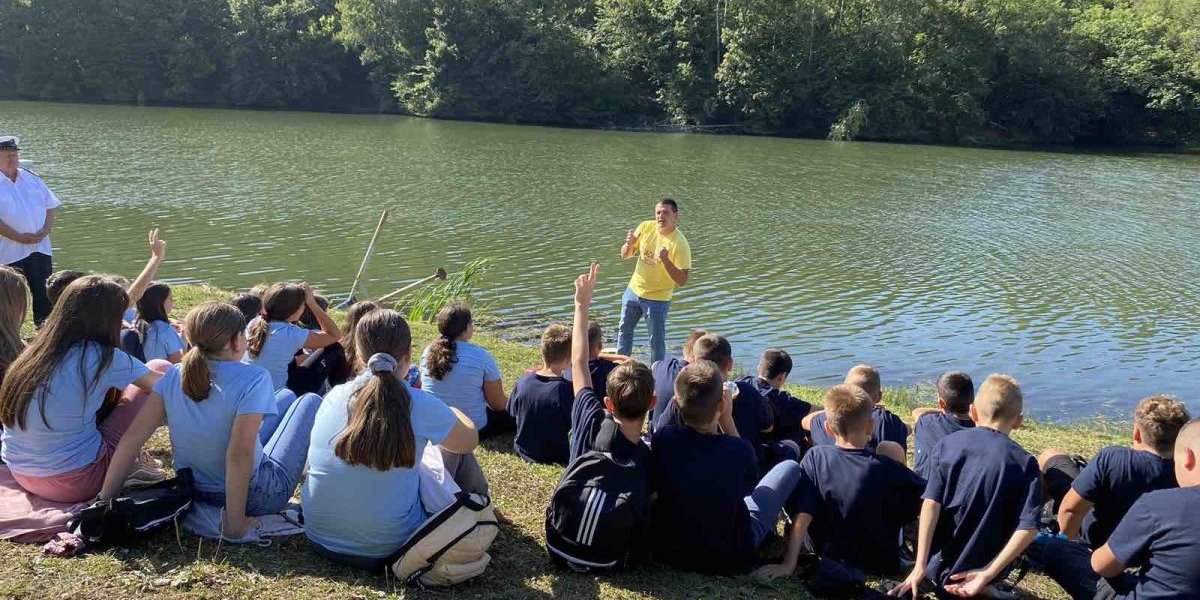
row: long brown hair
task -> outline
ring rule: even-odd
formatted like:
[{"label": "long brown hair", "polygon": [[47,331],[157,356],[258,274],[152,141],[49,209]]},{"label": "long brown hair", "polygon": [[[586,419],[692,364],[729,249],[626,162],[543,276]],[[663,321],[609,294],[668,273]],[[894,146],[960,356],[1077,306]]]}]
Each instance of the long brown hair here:
[{"label": "long brown hair", "polygon": [[[84,371],[84,362],[80,362],[80,376],[86,389],[99,383],[100,376],[112,362],[115,347],[119,344],[119,337],[123,314],[128,305],[128,294],[119,284],[100,276],[86,276],[78,279],[66,288],[51,312],[43,330],[38,334],[31,345],[12,363],[0,389],[0,421],[6,427],[26,428],[27,412],[37,390],[61,363],[70,349],[77,344],[93,344],[100,350],[100,359],[95,372],[90,375]],[[39,399],[39,412],[44,423],[48,424],[45,414],[45,395]]]},{"label": "long brown hair", "polygon": [[20,335],[20,330],[24,320],[27,308],[29,291],[24,277],[16,270],[6,266],[0,266],[0,379],[24,348]]},{"label": "long brown hair", "polygon": [[346,363],[352,373],[358,373],[366,364],[359,364],[355,338],[356,327],[363,317],[379,308],[379,304],[369,301],[355,303],[347,312],[345,322],[342,332],[349,341],[344,348]]},{"label": "long brown hair", "polygon": [[466,331],[472,322],[472,315],[468,306],[461,302],[455,301],[445,306],[437,315],[437,326],[441,336],[430,345],[425,367],[434,379],[441,380],[452,368],[457,359],[456,339]]},{"label": "long brown hair", "polygon": [[270,322],[275,321],[289,321],[305,304],[305,292],[299,284],[277,283],[270,286],[263,295],[263,310],[265,314],[261,320],[256,323],[248,338],[248,351],[251,356],[256,357],[260,354],[269,334]]},{"label": "long brown hair", "polygon": [[136,303],[137,317],[134,325],[144,340],[152,323],[156,321],[170,322],[170,318],[165,306],[166,301],[171,297],[171,288],[167,284],[155,282],[148,286]]},{"label": "long brown hair", "polygon": [[350,465],[361,465],[382,471],[397,467],[410,468],[416,464],[417,449],[411,420],[412,400],[408,390],[395,370],[397,364],[411,356],[411,331],[405,319],[394,310],[380,309],[367,314],[358,324],[354,337],[359,356],[369,357],[366,363],[373,376],[351,397],[346,427],[337,435],[334,454]]},{"label": "long brown hair", "polygon": [[191,310],[184,319],[185,332],[192,345],[181,361],[182,389],[187,396],[196,402],[207,399],[211,391],[211,371],[208,361],[227,348],[245,328],[245,318],[237,307],[223,302],[211,301],[202,304]]}]

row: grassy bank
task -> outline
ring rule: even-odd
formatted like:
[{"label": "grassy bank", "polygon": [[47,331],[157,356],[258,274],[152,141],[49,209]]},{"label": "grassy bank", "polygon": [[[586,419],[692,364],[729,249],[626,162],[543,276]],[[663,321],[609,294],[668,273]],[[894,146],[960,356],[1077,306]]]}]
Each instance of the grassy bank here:
[{"label": "grassy bank", "polygon": [[[248,597],[296,600],[325,598],[444,597],[490,599],[597,598],[605,599],[810,598],[800,579],[766,583],[747,578],[706,577],[660,569],[646,569],[614,577],[601,578],[557,571],[547,561],[542,545],[544,508],[561,472],[559,468],[526,464],[511,452],[510,438],[489,441],[477,453],[491,484],[495,503],[512,523],[504,527],[491,552],[493,560],[488,572],[476,581],[447,592],[420,592],[395,586],[395,581],[371,577],[328,563],[309,550],[302,536],[278,540],[269,548],[221,545],[166,530],[134,548],[110,550],[72,559],[43,557],[39,546],[0,543],[0,597],[79,598],[209,598]],[[1032,424],[1015,434],[1016,439],[1034,454],[1051,445],[1089,456],[1108,443],[1124,443],[1125,434],[1093,426],[1066,427]],[[490,350],[499,362],[508,388],[525,369],[540,361],[536,349],[499,340],[482,331],[474,340]],[[932,400],[927,391],[892,388],[884,397],[888,407],[906,418],[912,407]],[[174,291],[177,317],[202,300],[227,297],[223,291],[197,286],[177,286]],[[1029,597],[1051,599],[1066,598],[1057,587],[1040,577],[1029,577],[1021,588]],[[414,342],[423,346],[437,336],[433,326],[414,322]],[[152,453],[169,463],[169,446],[164,429],[152,441]],[[791,391],[814,402],[820,398],[820,388],[796,386]]]}]

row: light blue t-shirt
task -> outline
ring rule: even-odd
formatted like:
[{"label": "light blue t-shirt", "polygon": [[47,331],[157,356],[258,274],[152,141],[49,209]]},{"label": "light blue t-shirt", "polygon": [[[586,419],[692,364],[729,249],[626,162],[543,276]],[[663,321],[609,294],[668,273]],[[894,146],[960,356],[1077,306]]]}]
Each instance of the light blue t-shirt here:
[{"label": "light blue t-shirt", "polygon": [[[269,321],[268,336],[257,358],[247,353],[242,362],[248,364],[257,365],[264,368],[270,373],[274,390],[286,387],[288,374],[288,367],[299,350],[303,348],[309,337],[310,331],[293,324],[282,321]],[[253,327],[261,320],[257,318],[247,326],[246,334],[249,338]]]},{"label": "light blue t-shirt", "polygon": [[136,321],[137,313],[136,308],[127,308],[123,314],[123,321],[127,323],[132,324]]},{"label": "light blue t-shirt", "polygon": [[456,360],[441,381],[431,376],[426,365],[429,349],[425,349],[421,361],[421,373],[422,389],[434,394],[449,406],[457,408],[472,420],[478,430],[487,425],[486,399],[482,387],[485,381],[499,381],[501,377],[500,369],[492,356],[483,348],[468,342],[458,341],[456,345]]},{"label": "light blue t-shirt", "polygon": [[[101,356],[101,346],[94,342],[81,342],[72,346],[48,378],[35,392],[27,410],[25,429],[3,428],[1,454],[4,462],[15,472],[33,477],[48,477],[80,469],[93,463],[100,451],[102,439],[96,421],[96,413],[101,407],[109,388],[123,389],[150,371],[142,362],[115,348],[111,362],[96,378]],[[39,407],[43,397],[45,401],[45,422],[41,415]]]},{"label": "light blue t-shirt", "polygon": [[[352,393],[364,384],[373,375],[364,373],[352,381],[336,387],[327,394],[317,413],[308,451],[308,475],[302,488],[302,502],[307,537],[328,550],[361,557],[385,557],[396,551],[427,517],[420,501],[418,472],[413,468],[394,468],[384,471],[361,465],[348,465],[334,454],[336,439],[347,423]],[[458,419],[442,401],[430,393],[409,387],[405,384],[412,398],[411,418],[416,444],[416,455],[418,462],[427,443],[442,443]]]},{"label": "light blue t-shirt", "polygon": [[185,344],[176,330],[169,322],[157,320],[149,323],[143,341],[143,351],[146,361],[158,359],[167,360],[170,355],[184,350]]},{"label": "light blue t-shirt", "polygon": [[[237,416],[246,414],[277,415],[277,406],[270,376],[263,368],[234,361],[209,361],[212,385],[208,398],[198,402],[184,394],[182,365],[176,365],[155,385],[155,392],[163,398],[171,444],[175,471],[189,466],[193,471],[196,490],[222,494],[225,490],[226,457],[234,421]],[[263,456],[263,447],[256,434],[252,474],[257,472]]]}]

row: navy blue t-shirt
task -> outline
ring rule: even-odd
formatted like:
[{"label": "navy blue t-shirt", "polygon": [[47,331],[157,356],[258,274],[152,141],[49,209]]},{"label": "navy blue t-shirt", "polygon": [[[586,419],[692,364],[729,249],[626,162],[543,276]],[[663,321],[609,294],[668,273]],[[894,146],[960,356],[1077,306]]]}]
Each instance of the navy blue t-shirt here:
[{"label": "navy blue t-shirt", "polygon": [[680,358],[671,357],[653,363],[651,369],[654,382],[654,390],[656,397],[656,403],[652,411],[649,424],[651,433],[656,431],[659,418],[669,405],[673,405],[674,391],[674,383],[678,374],[688,363]]},{"label": "navy blue t-shirt", "polygon": [[1117,590],[1125,593],[1117,597],[1129,600],[1200,598],[1200,518],[1200,487],[1187,487],[1149,492],[1136,501],[1108,539],[1107,543],[1115,558],[1128,567],[1140,569],[1135,577],[1136,583],[1132,590]]},{"label": "navy blue t-shirt", "polygon": [[[592,388],[599,399],[603,399],[607,394],[606,387],[608,375],[618,366],[616,363],[600,358],[589,360],[589,371],[592,383]],[[572,370],[573,369],[569,368],[563,372],[563,377],[568,381],[573,381]]]},{"label": "navy blue t-shirt", "polygon": [[516,453],[530,462],[566,465],[569,458],[569,438],[573,397],[572,384],[561,377],[548,377],[529,372],[518,380],[510,396],[508,410],[516,420],[517,430],[513,443]]},{"label": "navy blue t-shirt", "polygon": [[838,560],[874,574],[891,574],[899,569],[900,532],[904,526],[918,517],[925,481],[900,463],[867,449],[849,449],[827,445],[812,448],[801,461],[802,476],[798,485],[797,509],[814,517],[809,529],[817,554]]},{"label": "navy blue t-shirt", "polygon": [[650,486],[652,494],[658,494],[652,506],[651,535],[654,553],[657,559],[674,567],[710,574],[739,574],[748,572],[754,563],[756,555],[749,513],[744,499],[753,491],[758,481],[758,468],[754,450],[745,440],[726,435],[702,433],[690,427],[667,426],[655,433],[651,446]]},{"label": "navy blue t-shirt", "polygon": [[1111,446],[1101,450],[1072,483],[1072,487],[1081,497],[1095,505],[1083,520],[1081,540],[1093,548],[1102,546],[1133,504],[1143,495],[1151,491],[1177,487],[1173,461],[1148,452],[1120,446]]},{"label": "navy blue t-shirt", "polygon": [[1043,502],[1041,476],[1037,460],[1002,432],[990,428],[978,426],[946,437],[937,445],[931,458],[930,475],[923,497],[940,503],[942,508],[933,539],[931,560],[928,569],[931,578],[941,586],[950,575],[986,567],[999,553],[1016,530],[1032,530],[1037,528]]},{"label": "navy blue t-shirt", "polygon": [[[736,384],[739,391],[738,396],[733,401],[733,420],[738,430],[739,437],[749,442],[757,452],[763,437],[763,430],[771,428],[773,415],[769,402],[759,394],[753,385],[739,380]],[[684,426],[681,415],[676,404],[672,399],[656,421],[654,431],[671,425]]]},{"label": "navy blue t-shirt", "polygon": [[767,438],[774,440],[791,440],[801,444],[802,448],[807,446],[808,435],[801,425],[802,419],[812,411],[812,405],[791,395],[786,391],[775,389],[763,378],[754,376],[745,376],[737,380],[738,383],[746,383],[753,386],[767,401],[771,408],[774,427]]},{"label": "navy blue t-shirt", "polygon": [[930,454],[941,439],[955,432],[974,427],[975,423],[969,419],[961,419],[948,414],[939,412],[922,415],[914,425],[914,470],[923,477],[928,478],[927,466]]},{"label": "navy blue t-shirt", "polygon": [[[899,417],[883,408],[878,406],[873,409],[872,414],[874,421],[874,430],[868,447],[872,449],[877,448],[879,441],[885,440],[894,442],[900,445],[903,449],[907,450],[907,441],[908,431],[907,427]],[[834,437],[826,433],[824,426],[827,420],[826,414],[822,413],[812,418],[810,435],[814,446],[823,445],[832,445],[836,443]]]}]

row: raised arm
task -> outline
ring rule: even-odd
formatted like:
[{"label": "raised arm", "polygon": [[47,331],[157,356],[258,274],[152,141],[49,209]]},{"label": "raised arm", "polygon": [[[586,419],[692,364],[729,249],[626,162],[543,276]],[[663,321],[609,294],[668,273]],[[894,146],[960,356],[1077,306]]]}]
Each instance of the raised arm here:
[{"label": "raised arm", "polygon": [[164,261],[167,247],[166,242],[160,238],[158,228],[149,231],[148,239],[151,255],[143,270],[132,283],[128,291],[129,301],[129,308],[134,308],[137,302],[154,279],[159,268]]},{"label": "raised arm", "polygon": [[621,258],[626,259],[633,257],[639,252],[639,245],[638,236],[636,230],[628,230],[625,241],[620,250]]},{"label": "raised arm", "polygon": [[307,349],[315,349],[324,348],[340,340],[342,334],[337,324],[317,302],[310,286],[306,282],[302,285],[306,297],[305,301],[308,308],[313,314],[321,330],[310,334],[304,346]]},{"label": "raised arm", "polygon": [[588,335],[588,314],[599,270],[598,263],[592,263],[588,274],[579,276],[575,282],[575,308],[571,342],[571,362],[574,395],[578,395],[584,388],[592,388],[593,384],[588,364],[589,360]]}]

